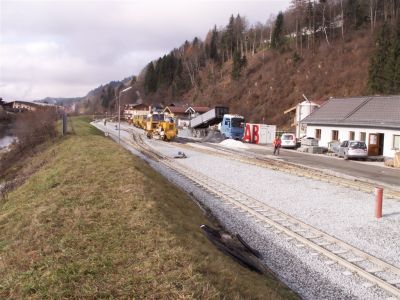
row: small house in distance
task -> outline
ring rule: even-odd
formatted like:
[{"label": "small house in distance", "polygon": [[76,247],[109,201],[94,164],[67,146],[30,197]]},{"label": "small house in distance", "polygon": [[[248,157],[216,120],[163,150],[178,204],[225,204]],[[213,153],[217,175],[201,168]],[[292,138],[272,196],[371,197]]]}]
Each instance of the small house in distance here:
[{"label": "small house in distance", "polygon": [[24,101],[13,101],[11,102],[5,103],[4,106],[5,109],[14,112],[19,112],[32,111],[36,111],[39,107],[40,109],[40,105],[36,103]]},{"label": "small house in distance", "polygon": [[170,115],[175,118],[176,122],[178,127],[184,127],[188,125],[189,124],[189,120],[188,116],[189,116],[186,112],[187,106],[179,106],[175,105],[171,106],[166,106],[163,112]]},{"label": "small house in distance", "polygon": [[400,151],[400,95],[398,96],[385,96],[342,98],[331,98],[318,109],[301,121],[301,125],[306,127],[307,137],[313,137],[319,140],[319,146],[328,147],[331,142],[336,141],[342,142],[346,140],[360,140],[365,142],[368,147],[368,155],[373,156],[383,156],[393,158],[396,152]]},{"label": "small house in distance", "polygon": [[190,119],[194,119],[192,118],[196,117],[201,114],[208,112],[211,108],[204,106],[191,106],[186,109],[186,113],[188,114],[189,118]]},{"label": "small house in distance", "polygon": [[143,103],[139,103],[134,104],[126,104],[124,108],[123,114],[123,118],[128,121],[133,119],[132,118],[135,116],[147,116],[147,115],[150,111],[150,107],[147,105]]}]

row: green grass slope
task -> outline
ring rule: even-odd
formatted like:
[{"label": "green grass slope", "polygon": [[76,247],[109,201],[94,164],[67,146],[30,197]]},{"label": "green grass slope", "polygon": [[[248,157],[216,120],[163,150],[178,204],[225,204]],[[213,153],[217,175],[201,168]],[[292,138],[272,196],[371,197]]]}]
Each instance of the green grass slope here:
[{"label": "green grass slope", "polygon": [[35,299],[86,298],[185,299],[295,299],[295,295],[272,277],[262,276],[249,271],[215,249],[201,233],[199,225],[208,222],[199,209],[187,196],[146,164],[123,149],[89,125],[86,118],[74,118],[73,123],[74,133],[50,145],[44,150],[25,161],[25,165],[40,165],[39,169],[21,186],[0,201],[0,298]]}]

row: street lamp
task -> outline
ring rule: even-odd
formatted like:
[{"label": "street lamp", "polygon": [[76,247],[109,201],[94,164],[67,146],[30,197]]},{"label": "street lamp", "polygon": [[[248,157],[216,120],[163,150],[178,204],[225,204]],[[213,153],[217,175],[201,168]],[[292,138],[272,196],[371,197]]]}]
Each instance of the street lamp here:
[{"label": "street lamp", "polygon": [[118,125],[119,123],[118,128],[118,142],[120,145],[120,102],[121,94],[131,89],[132,87],[133,86],[129,87],[125,89],[120,91],[118,97]]}]

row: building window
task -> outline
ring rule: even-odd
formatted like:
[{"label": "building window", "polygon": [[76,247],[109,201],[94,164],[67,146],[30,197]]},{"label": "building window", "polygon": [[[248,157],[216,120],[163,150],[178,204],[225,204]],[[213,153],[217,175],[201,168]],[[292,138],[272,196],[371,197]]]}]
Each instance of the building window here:
[{"label": "building window", "polygon": [[355,138],[355,132],[353,131],[349,131],[349,140],[354,140]]},{"label": "building window", "polygon": [[336,141],[338,140],[339,134],[338,130],[332,130],[332,133],[331,140]]},{"label": "building window", "polygon": [[360,141],[362,141],[366,142],[366,132],[360,132]]},{"label": "building window", "polygon": [[321,129],[315,129],[315,138],[320,140],[321,138]]},{"label": "building window", "polygon": [[393,149],[398,150],[400,150],[400,135],[393,135]]}]

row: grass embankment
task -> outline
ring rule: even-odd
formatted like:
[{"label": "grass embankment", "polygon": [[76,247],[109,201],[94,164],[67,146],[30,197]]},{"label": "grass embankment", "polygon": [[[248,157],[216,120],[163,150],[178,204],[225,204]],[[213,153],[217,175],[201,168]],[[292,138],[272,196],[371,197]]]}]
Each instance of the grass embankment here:
[{"label": "grass embankment", "polygon": [[115,298],[204,298],[247,298],[277,299],[296,297],[274,279],[251,272],[216,250],[201,233],[199,225],[208,222],[199,209],[185,194],[170,184],[141,160],[136,158],[88,124],[88,119],[76,117],[73,121],[75,133],[50,145],[47,149],[26,161],[26,165],[41,165],[39,169],[20,187],[0,202],[0,298]]}]

